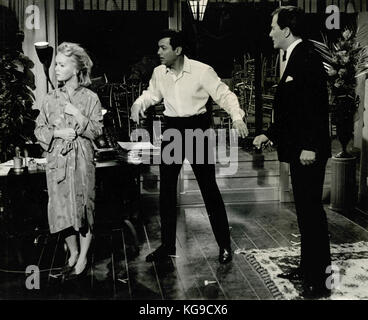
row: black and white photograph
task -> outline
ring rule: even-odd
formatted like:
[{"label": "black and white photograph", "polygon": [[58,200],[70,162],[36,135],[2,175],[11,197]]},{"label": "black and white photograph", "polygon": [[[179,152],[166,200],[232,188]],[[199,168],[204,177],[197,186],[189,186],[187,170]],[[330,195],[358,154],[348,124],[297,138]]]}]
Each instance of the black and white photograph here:
[{"label": "black and white photograph", "polygon": [[368,0],[0,0],[0,300],[14,301],[59,300],[118,301],[121,309],[133,314],[132,319],[202,318],[234,319],[235,310],[242,312],[244,303],[287,301],[291,304],[303,301],[368,301]]}]

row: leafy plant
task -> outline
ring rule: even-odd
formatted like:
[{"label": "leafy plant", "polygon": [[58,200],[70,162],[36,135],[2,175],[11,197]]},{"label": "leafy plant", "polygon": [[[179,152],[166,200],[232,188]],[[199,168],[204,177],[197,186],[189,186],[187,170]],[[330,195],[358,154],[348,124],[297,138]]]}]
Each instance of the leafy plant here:
[{"label": "leafy plant", "polygon": [[35,140],[33,132],[34,128],[35,111],[31,109],[34,102],[34,97],[32,89],[35,89],[34,76],[31,70],[34,65],[32,61],[20,51],[14,47],[0,48],[0,160],[3,161],[9,158],[14,154],[16,146],[23,147],[28,142]]},{"label": "leafy plant", "polygon": [[354,116],[359,104],[359,96],[357,96],[355,91],[357,83],[356,78],[368,74],[368,47],[361,46],[357,39],[362,37],[362,33],[359,29],[356,31],[349,29],[345,29],[336,43],[330,44],[324,35],[323,42],[312,41],[323,59],[325,68],[328,75],[329,82],[330,102],[332,108],[333,115],[336,121],[337,135],[343,150],[337,157],[346,157],[350,156],[346,150],[347,144],[353,136]]}]

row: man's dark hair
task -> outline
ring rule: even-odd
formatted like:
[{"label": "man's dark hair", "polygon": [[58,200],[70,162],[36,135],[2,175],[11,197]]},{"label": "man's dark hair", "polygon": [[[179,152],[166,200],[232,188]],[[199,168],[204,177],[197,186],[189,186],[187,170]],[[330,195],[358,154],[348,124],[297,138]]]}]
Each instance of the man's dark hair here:
[{"label": "man's dark hair", "polygon": [[294,6],[283,6],[276,9],[272,14],[272,16],[278,15],[277,23],[281,29],[288,27],[293,35],[297,37],[302,37],[304,34],[303,29],[305,28],[304,23],[304,19],[305,15],[303,10]]},{"label": "man's dark hair", "polygon": [[177,31],[169,29],[167,30],[165,30],[160,33],[158,40],[160,40],[164,38],[170,38],[170,44],[174,50],[178,47],[182,47],[182,54],[184,54],[185,48],[185,43],[183,35],[181,31]]}]

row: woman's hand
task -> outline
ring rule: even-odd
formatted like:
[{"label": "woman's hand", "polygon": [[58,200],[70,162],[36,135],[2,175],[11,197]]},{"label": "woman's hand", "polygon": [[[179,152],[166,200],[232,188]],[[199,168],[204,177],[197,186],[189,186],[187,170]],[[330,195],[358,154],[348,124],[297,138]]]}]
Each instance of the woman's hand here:
[{"label": "woman's hand", "polygon": [[64,128],[66,129],[56,129],[54,132],[54,136],[55,138],[59,138],[63,139],[67,141],[73,141],[76,137],[76,132],[74,129],[68,128]]},{"label": "woman's hand", "polygon": [[67,114],[75,116],[77,116],[80,112],[75,106],[70,103],[67,103],[65,106],[64,112]]}]

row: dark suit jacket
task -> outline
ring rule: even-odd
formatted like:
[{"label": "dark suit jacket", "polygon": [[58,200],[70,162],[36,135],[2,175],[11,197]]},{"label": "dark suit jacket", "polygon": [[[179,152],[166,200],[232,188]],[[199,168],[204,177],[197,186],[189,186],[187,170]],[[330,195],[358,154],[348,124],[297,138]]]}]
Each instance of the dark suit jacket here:
[{"label": "dark suit jacket", "polygon": [[[278,155],[280,161],[289,162],[294,159],[298,160],[302,150],[308,150],[315,151],[318,159],[326,159],[331,156],[331,143],[329,133],[328,95],[327,86],[327,76],[320,58],[313,48],[312,44],[308,41],[304,41],[295,47],[291,54],[286,68],[277,88],[274,101],[274,122],[265,134],[271,141],[277,145]],[[286,81],[288,78],[292,81]]]}]

